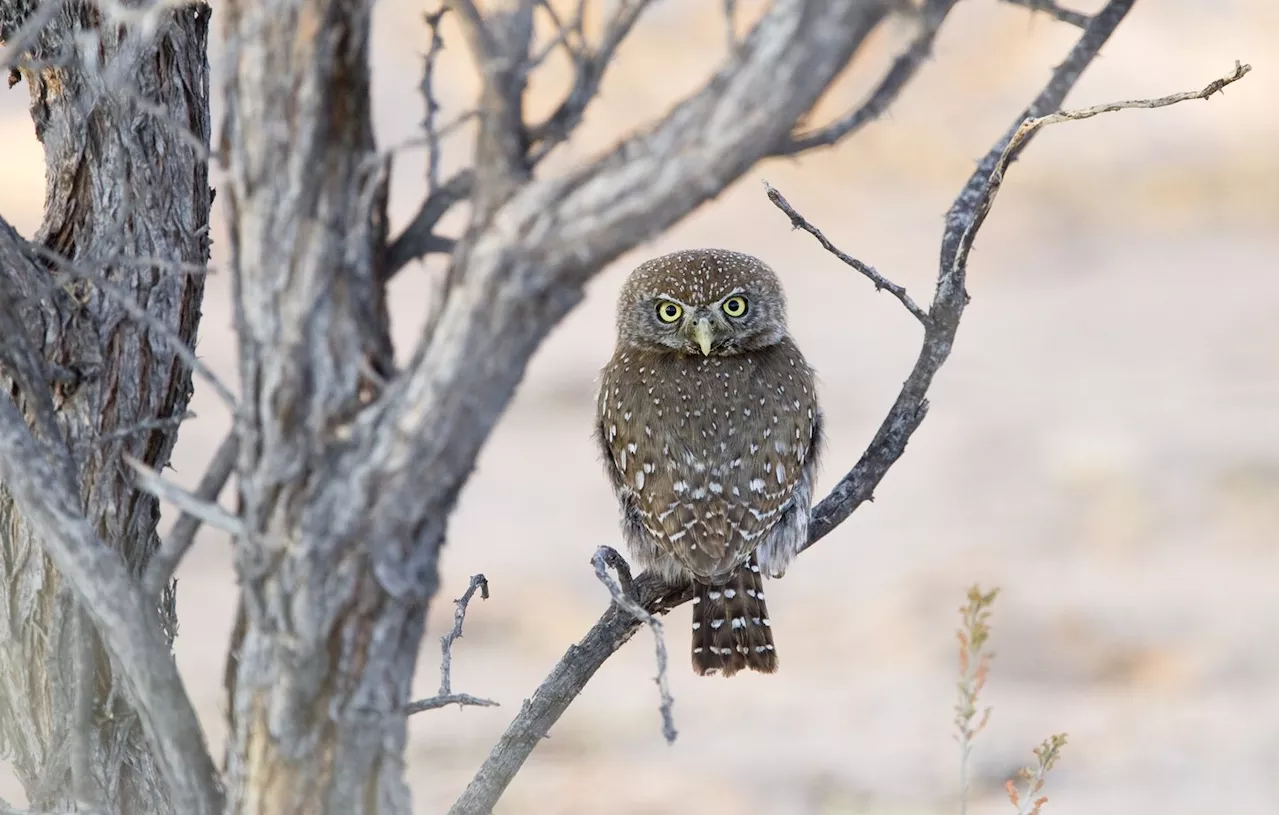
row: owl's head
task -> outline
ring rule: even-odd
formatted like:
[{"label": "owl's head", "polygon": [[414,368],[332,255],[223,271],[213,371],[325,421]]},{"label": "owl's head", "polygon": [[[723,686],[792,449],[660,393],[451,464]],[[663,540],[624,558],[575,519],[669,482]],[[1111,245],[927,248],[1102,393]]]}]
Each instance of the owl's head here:
[{"label": "owl's head", "polygon": [[644,262],[631,273],[620,294],[617,318],[618,344],[640,349],[700,355],[730,355],[772,346],[786,336],[785,298],[777,276],[765,263],[749,255],[720,249],[701,249],[676,252]]}]

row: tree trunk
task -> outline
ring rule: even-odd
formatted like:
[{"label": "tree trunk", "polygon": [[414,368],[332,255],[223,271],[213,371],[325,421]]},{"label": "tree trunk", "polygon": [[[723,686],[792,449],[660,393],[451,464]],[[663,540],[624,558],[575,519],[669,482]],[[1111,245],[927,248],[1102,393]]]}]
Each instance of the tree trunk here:
[{"label": "tree trunk", "polygon": [[410,810],[402,763],[408,694],[434,571],[400,560],[439,548],[440,524],[378,532],[364,513],[378,484],[360,478],[375,473],[377,457],[353,442],[352,422],[374,397],[393,365],[380,273],[387,169],[375,150],[370,115],[368,77],[369,7],[350,0],[307,0],[275,3],[233,2],[226,5],[228,117],[222,139],[229,169],[228,202],[242,381],[244,388],[237,473],[247,540],[237,549],[243,592],[243,632],[231,677],[232,743],[228,752],[228,811],[248,813],[392,813]]},{"label": "tree trunk", "polygon": [[[207,39],[209,8],[198,4],[164,16],[155,37],[146,41],[116,24],[104,24],[96,5],[71,2],[53,14],[42,35],[26,48],[20,73],[30,92],[32,118],[47,159],[44,221],[31,242],[37,253],[5,252],[6,271],[42,294],[42,307],[22,314],[31,342],[58,375],[53,386],[55,416],[74,465],[84,514],[104,544],[120,552],[132,572],[139,575],[157,544],[158,502],[135,488],[126,455],[159,470],[167,465],[192,390],[191,375],[166,337],[131,318],[119,298],[128,296],[185,343],[195,344],[204,276],[176,271],[177,264],[205,265],[209,255],[208,225],[211,200],[205,150],[209,136]],[[127,693],[117,692],[117,670],[7,489],[0,487],[0,744],[36,810],[63,810],[79,799],[112,813],[169,813],[168,793]],[[47,12],[41,5],[1,0],[0,38],[12,43],[28,16]],[[155,600],[169,641],[176,627],[171,589]],[[0,386],[25,409],[30,396],[0,369]],[[22,241],[6,226],[0,240],[14,250]],[[37,252],[41,247],[68,261]]]}]

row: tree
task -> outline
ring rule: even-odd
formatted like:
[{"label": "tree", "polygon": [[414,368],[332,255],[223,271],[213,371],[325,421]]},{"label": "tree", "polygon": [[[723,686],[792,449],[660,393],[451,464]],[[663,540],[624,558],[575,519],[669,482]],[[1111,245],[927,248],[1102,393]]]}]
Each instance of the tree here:
[{"label": "tree", "polygon": [[[409,687],[451,511],[479,451],[541,341],[576,303],[592,275],[639,242],[670,227],[763,159],[836,143],[884,111],[921,65],[956,0],[827,2],[774,0],[699,91],[595,161],[560,174],[536,174],[542,160],[573,133],[648,0],[601,4],[600,35],[589,43],[582,8],[563,20],[551,2],[450,0],[483,81],[476,108],[475,165],[441,182],[429,55],[425,80],[431,188],[414,222],[392,239],[385,216],[389,163],[374,144],[369,107],[369,4],[326,0],[231,0],[219,9],[228,63],[222,92],[228,113],[215,149],[209,149],[208,5],[160,0],[138,6],[113,0],[0,0],[1,60],[31,91],[33,123],[46,151],[46,217],[30,241],[0,222],[0,432],[0,563],[6,639],[0,639],[0,737],[37,811],[305,813],[406,812],[410,805],[402,774],[406,715],[435,703],[410,704]],[[812,544],[865,502],[927,412],[926,389],[949,352],[964,308],[966,257],[1005,171],[1041,125],[1101,111],[1051,116],[1134,2],[1113,0],[1092,17],[1029,1],[1083,33],[1042,91],[982,161],[948,213],[937,290],[927,311],[872,268],[841,254],[773,189],[768,194],[790,219],[902,302],[925,329],[921,356],[866,454],[814,512]],[[169,653],[175,625],[171,573],[202,522],[233,534],[243,597],[227,677],[231,737],[223,772],[217,771]],[[487,812],[538,741],[600,665],[641,626],[687,599],[683,587],[662,586],[604,550],[595,563],[616,601],[522,710],[453,811]],[[209,234],[208,161],[223,164],[242,384],[239,399],[194,357]],[[862,107],[817,130],[798,125],[878,26],[895,13],[914,14],[918,33]],[[208,379],[234,412],[234,427],[194,495],[162,479],[197,375]],[[396,368],[386,314],[385,285],[406,263],[429,252],[449,255],[449,269],[408,365]],[[577,71],[569,94],[545,121],[528,123],[522,95],[530,74],[555,49],[565,49]],[[159,541],[157,495],[184,511],[170,537]],[[1243,67],[1198,92],[1122,106],[1154,106],[1210,95],[1248,70]],[[455,206],[467,212],[466,227],[454,238],[435,233],[440,219]],[[212,501],[234,471],[239,504],[229,512]],[[557,34],[534,47],[537,14],[551,19]],[[434,51],[442,10],[428,17]]]}]

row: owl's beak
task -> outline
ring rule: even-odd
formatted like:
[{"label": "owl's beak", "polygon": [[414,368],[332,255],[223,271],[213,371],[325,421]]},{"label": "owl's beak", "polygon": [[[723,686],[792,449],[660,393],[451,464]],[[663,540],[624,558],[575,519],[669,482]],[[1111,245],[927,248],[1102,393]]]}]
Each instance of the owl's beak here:
[{"label": "owl's beak", "polygon": [[693,338],[700,348],[705,356],[709,355],[714,337],[710,321],[704,317],[699,319],[693,327],[691,334]]}]

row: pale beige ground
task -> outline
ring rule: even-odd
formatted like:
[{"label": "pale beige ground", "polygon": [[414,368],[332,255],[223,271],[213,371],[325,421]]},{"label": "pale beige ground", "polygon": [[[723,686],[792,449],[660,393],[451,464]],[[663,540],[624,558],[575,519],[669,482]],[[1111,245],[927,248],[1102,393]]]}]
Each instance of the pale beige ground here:
[{"label": "pale beige ground", "polygon": [[[969,583],[1003,587],[994,622],[997,659],[985,700],[996,708],[975,756],[977,812],[1012,812],[999,787],[1045,735],[1067,730],[1071,743],[1050,784],[1050,813],[1275,813],[1277,806],[1277,10],[1273,0],[1204,2],[1141,2],[1070,99],[1080,105],[1195,88],[1246,60],[1255,72],[1216,99],[1153,112],[1127,112],[1047,131],[1015,168],[971,259],[971,304],[952,358],[933,391],[931,415],[871,504],[804,558],[769,594],[783,666],[777,677],[699,680],[685,666],[687,610],[671,618],[678,743],[667,748],[659,734],[649,636],[638,637],[604,668],[511,786],[499,813],[955,813],[957,751],[951,739],[955,612]],[[753,169],[740,184],[667,235],[614,264],[540,353],[466,490],[444,558],[444,587],[423,652],[418,690],[429,695],[437,680],[435,639],[470,573],[488,574],[494,598],[475,605],[455,657],[457,687],[502,701],[501,709],[442,710],[412,719],[409,773],[420,813],[440,813],[467,781],[522,699],[606,605],[586,560],[597,545],[616,543],[615,514],[589,434],[593,375],[610,353],[613,300],[626,269],[642,258],[679,247],[720,245],[759,254],[781,271],[791,296],[794,332],[820,372],[832,439],[823,484],[833,483],[869,439],[916,354],[919,329],[897,304],[788,228],[760,191],[766,177],[842,246],[926,298],[934,272],[942,214],[972,165],[1070,47],[1073,30],[992,2],[969,0],[949,20],[932,63],[889,116],[841,148]],[[584,130],[557,166],[588,157],[698,84],[723,44],[711,0],[668,0],[654,9],[610,79]],[[178,659],[215,744],[223,739],[219,680],[235,590],[225,536],[208,533],[182,567]],[[415,2],[384,0],[378,11],[375,107],[383,147],[410,140],[422,109],[415,91],[424,39]],[[0,97],[0,211],[29,235],[38,222],[43,170],[20,88]],[[178,478],[193,483],[228,422],[223,408],[200,387],[175,463]],[[198,351],[215,369],[234,379],[227,276],[211,278]],[[423,282],[436,268],[406,271],[393,299],[401,350],[411,347],[423,309]],[[855,101],[908,29],[883,37],[823,108],[829,114]],[[399,225],[415,210],[423,185],[421,152],[402,152],[392,206]],[[464,48],[450,29],[442,98],[456,112],[474,88]],[[547,108],[551,86],[534,88],[534,108]],[[9,778],[0,794],[20,798]]]}]

